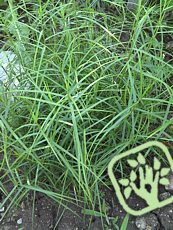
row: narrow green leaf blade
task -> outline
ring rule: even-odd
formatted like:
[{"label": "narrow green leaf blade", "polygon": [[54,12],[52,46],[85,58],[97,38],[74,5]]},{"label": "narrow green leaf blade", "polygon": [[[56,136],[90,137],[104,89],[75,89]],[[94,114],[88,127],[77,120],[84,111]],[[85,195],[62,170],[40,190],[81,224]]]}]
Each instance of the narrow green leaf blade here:
[{"label": "narrow green leaf blade", "polygon": [[127,226],[128,228],[129,214],[126,214],[125,218],[124,218],[122,223],[121,226],[120,230],[127,230],[128,229]]}]

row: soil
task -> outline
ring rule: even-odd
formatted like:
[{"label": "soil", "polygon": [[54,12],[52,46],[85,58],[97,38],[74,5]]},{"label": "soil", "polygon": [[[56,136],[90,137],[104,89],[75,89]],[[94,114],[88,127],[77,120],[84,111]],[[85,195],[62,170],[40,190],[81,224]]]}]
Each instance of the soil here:
[{"label": "soil", "polygon": [[[0,230],[13,230],[17,229],[24,230],[86,230],[100,230],[104,229],[109,230],[119,229],[124,218],[126,213],[121,206],[118,201],[116,197],[115,193],[113,189],[104,188],[102,190],[103,198],[105,201],[108,217],[107,221],[98,217],[94,217],[89,215],[82,214],[82,207],[78,205],[72,204],[68,204],[66,208],[57,205],[44,195],[40,193],[36,193],[35,200],[33,203],[33,194],[29,194],[27,198],[17,207],[8,212],[0,222]],[[128,225],[127,230],[173,230],[173,203],[160,209],[155,210],[143,216],[138,217],[130,216]],[[129,200],[129,204],[137,207],[141,207],[144,205],[137,199],[132,196]],[[160,199],[165,199],[172,195],[166,190],[160,195]],[[7,207],[3,207],[0,211],[2,217],[5,212]],[[119,217],[117,221],[115,221],[115,217]]]}]

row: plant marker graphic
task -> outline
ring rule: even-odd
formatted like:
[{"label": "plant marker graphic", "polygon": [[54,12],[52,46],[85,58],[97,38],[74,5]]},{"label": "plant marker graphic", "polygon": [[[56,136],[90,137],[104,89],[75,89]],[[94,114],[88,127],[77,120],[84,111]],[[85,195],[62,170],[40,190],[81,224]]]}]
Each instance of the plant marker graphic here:
[{"label": "plant marker graphic", "polygon": [[[171,156],[166,146],[159,142],[155,141],[151,141],[125,152],[119,156],[114,157],[109,164],[108,169],[108,173],[116,192],[119,201],[125,210],[129,213],[136,216],[138,215],[142,215],[153,210],[164,206],[173,202],[173,196],[167,199],[160,202],[158,198],[159,192],[159,185],[168,185],[169,181],[166,176],[173,170],[173,161]],[[161,168],[161,161],[156,157],[154,157],[153,164],[152,166],[148,165],[145,158],[140,152],[144,150],[154,146],[161,149],[165,156],[165,157],[169,164],[169,167],[165,167]],[[113,168],[118,161],[129,156],[135,154],[135,159],[127,159],[127,162],[131,169],[130,173],[129,178],[125,178],[119,179],[115,177],[115,173],[113,172]],[[132,191],[139,197],[146,201],[147,207],[140,210],[134,210],[128,206],[127,201],[130,196]],[[139,181],[139,185],[136,184],[137,181]],[[120,190],[122,186],[123,190]]]}]

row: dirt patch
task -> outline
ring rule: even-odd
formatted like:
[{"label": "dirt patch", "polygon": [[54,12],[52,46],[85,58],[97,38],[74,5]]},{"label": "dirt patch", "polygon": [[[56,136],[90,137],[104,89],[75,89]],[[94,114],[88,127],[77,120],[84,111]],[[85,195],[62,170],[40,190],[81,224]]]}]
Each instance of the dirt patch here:
[{"label": "dirt patch", "polygon": [[[108,219],[102,219],[96,216],[84,215],[82,212],[82,207],[78,205],[73,204],[69,204],[66,208],[57,205],[44,195],[37,193],[34,203],[31,194],[17,208],[14,208],[10,211],[5,216],[1,221],[0,230],[12,230],[16,229],[31,230],[72,230],[96,230],[107,229],[111,230],[118,229],[121,225],[126,213],[121,206],[118,201],[115,194],[114,190],[105,188],[102,191],[106,206]],[[138,230],[136,229],[145,230],[172,230],[173,222],[173,203],[160,209],[154,210],[154,211],[143,216],[138,217],[130,216],[127,230]],[[129,202],[134,205],[139,206],[143,205],[137,199],[131,198]],[[160,195],[161,199],[164,199],[172,195],[166,191]],[[1,217],[6,210],[6,206],[0,210]],[[115,223],[115,217],[118,217],[117,221]]]},{"label": "dirt patch", "polygon": [[[54,222],[55,218],[56,211],[55,213],[56,208],[54,204],[47,198],[44,196],[40,194],[38,194],[36,198],[34,204],[32,199],[29,197],[24,201],[23,201],[19,207],[13,209],[6,215],[4,219],[2,219],[0,229],[3,230],[10,230],[19,229],[32,230],[30,229],[44,230],[53,229],[53,228],[55,224]],[[0,213],[3,215],[3,212]],[[5,208],[4,206],[4,210],[5,212]]]}]

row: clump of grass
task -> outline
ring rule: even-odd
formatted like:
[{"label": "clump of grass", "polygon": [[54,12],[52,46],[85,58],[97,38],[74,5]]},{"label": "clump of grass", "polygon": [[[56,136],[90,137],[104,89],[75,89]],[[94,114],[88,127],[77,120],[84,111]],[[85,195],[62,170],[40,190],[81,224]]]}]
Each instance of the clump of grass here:
[{"label": "clump of grass", "polygon": [[[107,166],[112,157],[125,149],[143,142],[149,139],[172,142],[172,136],[166,131],[172,122],[172,86],[170,82],[173,68],[172,63],[172,53],[166,50],[165,37],[172,39],[172,27],[166,17],[171,8],[170,1],[162,1],[157,5],[139,6],[136,13],[128,11],[123,1],[102,1],[84,1],[84,4],[74,0],[66,1],[23,1],[19,4],[9,0],[6,9],[1,10],[1,25],[2,31],[7,40],[2,50],[11,50],[16,54],[17,60],[23,68],[17,79],[20,83],[20,87],[10,92],[15,94],[13,101],[4,98],[4,92],[0,94],[0,126],[1,173],[1,189],[7,197],[5,203],[9,198],[12,204],[19,201],[30,191],[40,191],[59,202],[75,199],[84,200],[86,204],[94,206],[97,202],[101,205],[99,188],[111,184],[107,178]],[[10,182],[13,188],[8,195],[5,184]],[[165,61],[165,56],[169,54],[169,61]],[[122,40],[123,33],[128,39]],[[25,87],[27,81],[29,88]]]}]

